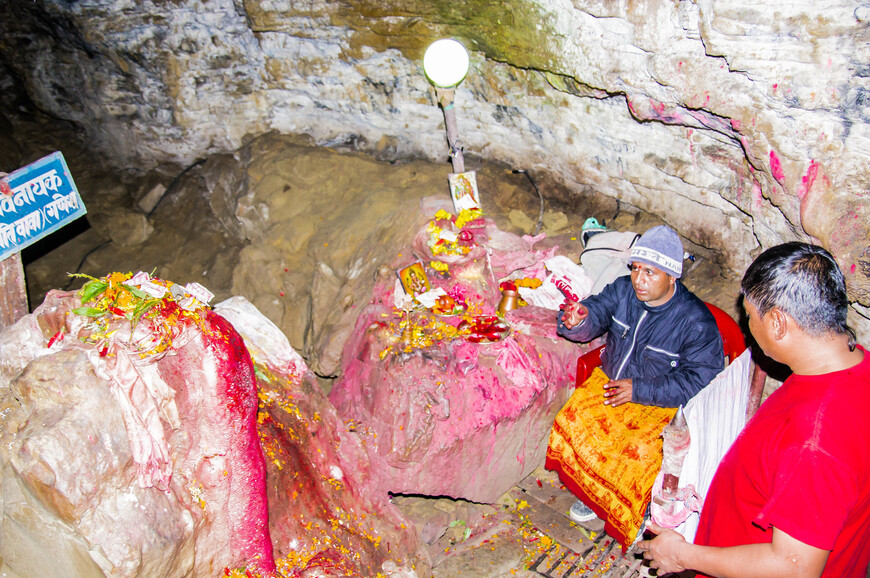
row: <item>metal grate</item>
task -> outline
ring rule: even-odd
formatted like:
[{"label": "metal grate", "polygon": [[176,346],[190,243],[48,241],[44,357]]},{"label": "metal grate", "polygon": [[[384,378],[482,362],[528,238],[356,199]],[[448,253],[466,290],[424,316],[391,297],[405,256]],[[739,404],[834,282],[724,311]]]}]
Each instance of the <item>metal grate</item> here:
[{"label": "metal grate", "polygon": [[642,564],[643,560],[631,547],[623,556],[620,545],[609,536],[603,535],[583,552],[576,552],[559,544],[555,544],[530,564],[527,570],[545,578],[583,578],[587,577],[606,578],[643,578],[656,576],[655,572]]}]

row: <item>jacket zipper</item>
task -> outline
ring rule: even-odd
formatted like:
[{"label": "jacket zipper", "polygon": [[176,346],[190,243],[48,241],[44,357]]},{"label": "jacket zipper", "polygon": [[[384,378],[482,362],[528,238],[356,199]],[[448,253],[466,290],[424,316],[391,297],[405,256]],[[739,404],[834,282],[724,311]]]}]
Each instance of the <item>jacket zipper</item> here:
[{"label": "jacket zipper", "polygon": [[621,337],[624,339],[626,335],[631,328],[630,326],[622,322],[615,317],[611,315],[611,320],[615,323],[620,326],[622,330],[621,333]]},{"label": "jacket zipper", "polygon": [[619,367],[614,380],[620,379],[621,374],[627,362],[631,355],[636,343],[636,339],[638,331],[648,312],[644,310],[635,327],[635,330],[633,334],[632,339],[631,345],[625,356],[622,361]]},{"label": "jacket zipper", "polygon": [[679,354],[649,345],[648,344],[645,348],[655,352],[660,353],[669,357],[679,359]]}]

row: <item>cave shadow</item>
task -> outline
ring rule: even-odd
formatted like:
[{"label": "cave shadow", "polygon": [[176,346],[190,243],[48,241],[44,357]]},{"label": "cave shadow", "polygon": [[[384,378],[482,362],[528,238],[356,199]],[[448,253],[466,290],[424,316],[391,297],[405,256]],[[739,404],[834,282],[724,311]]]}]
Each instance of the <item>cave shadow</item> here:
[{"label": "cave shadow", "polygon": [[21,250],[22,265],[26,266],[39,259],[51,252],[61,247],[79,235],[87,231],[91,228],[85,214],[51,233],[29,245]]},{"label": "cave shadow", "polygon": [[757,343],[749,329],[748,318],[744,306],[744,297],[741,293],[736,299],[736,309],[738,312],[739,319],[737,320],[746,342],[747,347],[751,349],[751,355],[753,362],[771,378],[782,383],[792,372],[788,366],[778,362],[769,357],[765,354]]}]

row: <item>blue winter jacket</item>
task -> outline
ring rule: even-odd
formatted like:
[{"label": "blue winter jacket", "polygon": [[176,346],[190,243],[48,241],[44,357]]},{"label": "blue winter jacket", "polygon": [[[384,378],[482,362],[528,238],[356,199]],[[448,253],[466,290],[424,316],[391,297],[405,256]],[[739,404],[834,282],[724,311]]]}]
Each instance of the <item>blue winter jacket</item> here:
[{"label": "blue winter jacket", "polygon": [[568,331],[562,321],[562,311],[557,316],[558,334],[572,341],[587,342],[607,332],[606,347],[602,355],[602,368],[611,380],[632,378],[632,402],[663,407],[676,407],[685,403],[712,380],[724,367],[723,345],[714,318],[704,303],[677,281],[674,295],[665,304],[654,307],[638,300],[632,287],[630,276],[617,278],[600,292],[581,302],[589,309],[589,316],[579,325]]}]

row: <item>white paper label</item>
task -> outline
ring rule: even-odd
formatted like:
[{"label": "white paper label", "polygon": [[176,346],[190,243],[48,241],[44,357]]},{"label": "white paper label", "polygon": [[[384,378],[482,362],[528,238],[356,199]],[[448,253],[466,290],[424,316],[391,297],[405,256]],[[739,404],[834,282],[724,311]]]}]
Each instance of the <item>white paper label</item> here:
[{"label": "white paper label", "polygon": [[163,298],[167,291],[167,288],[156,284],[149,281],[145,281],[140,284],[139,288],[143,291],[154,297],[159,298]]},{"label": "white paper label", "polygon": [[451,231],[445,230],[442,229],[439,234],[439,238],[444,240],[448,242],[456,242],[458,238],[457,234]]},{"label": "white paper label", "polygon": [[211,292],[201,285],[195,282],[191,282],[186,285],[185,288],[187,292],[203,304],[208,304],[214,296]]}]

